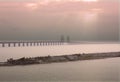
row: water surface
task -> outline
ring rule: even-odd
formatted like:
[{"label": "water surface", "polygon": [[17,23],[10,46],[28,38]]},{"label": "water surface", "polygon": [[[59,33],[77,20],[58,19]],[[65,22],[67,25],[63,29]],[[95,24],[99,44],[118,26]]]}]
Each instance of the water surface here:
[{"label": "water surface", "polygon": [[95,82],[99,82],[97,81],[104,82],[119,82],[120,80],[120,58],[109,58],[111,59],[107,59],[89,60],[73,62],[57,63],[38,65],[19,66],[7,67],[0,67],[0,80],[3,81],[42,81],[40,82],[53,81],[58,82],[67,81],[76,82],[74,81],[83,82],[90,82],[88,81]]},{"label": "water surface", "polygon": [[[74,81],[83,82],[119,82],[120,80],[120,58],[109,58],[111,59],[106,59],[88,60],[72,62],[56,63],[49,64],[45,64],[39,65],[41,64],[35,65],[22,66],[4,67],[0,67],[0,81],[41,81],[41,82],[52,81],[58,82],[67,81],[76,82]],[[92,53],[111,52],[116,52],[120,51],[120,44],[116,43],[112,44],[108,43],[109,44],[88,44],[70,45],[43,46],[27,47],[9,47],[11,48],[6,47],[4,48],[0,47],[0,61],[4,61],[9,58],[31,57],[41,56],[54,55],[72,54],[79,53]]]}]

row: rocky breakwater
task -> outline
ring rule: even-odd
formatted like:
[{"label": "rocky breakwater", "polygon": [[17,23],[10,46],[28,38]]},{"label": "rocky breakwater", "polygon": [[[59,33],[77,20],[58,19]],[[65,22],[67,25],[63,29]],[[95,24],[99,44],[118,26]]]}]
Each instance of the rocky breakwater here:
[{"label": "rocky breakwater", "polygon": [[28,58],[22,57],[24,58],[15,59],[11,58],[9,59],[5,62],[1,62],[0,65],[1,66],[8,66],[23,65],[38,64],[55,63],[53,62],[63,62],[74,61],[83,60],[98,59],[109,58],[116,57],[120,57],[120,52],[110,52],[108,53],[92,53],[84,54],[86,53],[80,54],[76,54],[68,55],[54,56],[48,56],[36,57]]}]

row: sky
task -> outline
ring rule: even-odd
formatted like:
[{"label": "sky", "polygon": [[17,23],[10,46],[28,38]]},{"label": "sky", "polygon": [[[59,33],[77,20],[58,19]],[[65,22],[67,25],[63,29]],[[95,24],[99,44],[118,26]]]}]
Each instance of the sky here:
[{"label": "sky", "polygon": [[119,31],[119,0],[0,0],[0,40],[60,40],[60,36],[63,35],[66,37],[69,36],[71,40],[82,41],[115,41],[119,40],[120,36]]}]

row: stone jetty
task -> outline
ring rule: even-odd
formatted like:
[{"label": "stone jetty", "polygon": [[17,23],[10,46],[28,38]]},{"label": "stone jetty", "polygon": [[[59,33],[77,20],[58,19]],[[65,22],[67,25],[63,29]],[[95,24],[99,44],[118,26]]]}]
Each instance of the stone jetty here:
[{"label": "stone jetty", "polygon": [[9,58],[11,59],[9,59],[5,62],[0,62],[0,66],[9,66],[24,65],[39,64],[55,63],[60,62],[64,62],[75,61],[84,60],[99,59],[107,58],[120,57],[120,52],[110,52],[106,53],[88,53],[76,54],[68,55],[54,56],[49,56],[51,55],[47,56],[33,57],[27,58],[23,57],[18,59]]}]

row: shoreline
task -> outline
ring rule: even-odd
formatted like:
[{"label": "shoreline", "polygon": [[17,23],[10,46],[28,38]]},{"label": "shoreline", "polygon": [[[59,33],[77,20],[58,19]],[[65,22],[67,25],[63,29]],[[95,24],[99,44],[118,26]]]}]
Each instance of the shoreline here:
[{"label": "shoreline", "polygon": [[120,57],[120,52],[110,52],[106,53],[90,53],[76,54],[67,55],[53,56],[48,55],[48,56],[33,57],[27,58],[23,57],[18,59],[9,58],[11,59],[9,59],[5,62],[0,62],[0,66],[16,66],[20,65],[18,66],[22,65],[26,65],[39,64],[47,64],[52,63],[67,62],[73,61],[88,60],[98,59],[111,58]]}]

